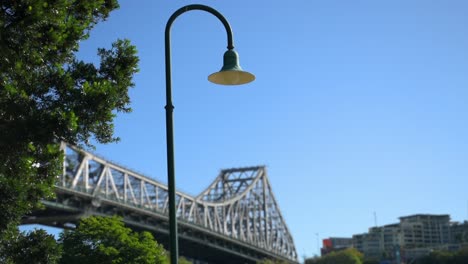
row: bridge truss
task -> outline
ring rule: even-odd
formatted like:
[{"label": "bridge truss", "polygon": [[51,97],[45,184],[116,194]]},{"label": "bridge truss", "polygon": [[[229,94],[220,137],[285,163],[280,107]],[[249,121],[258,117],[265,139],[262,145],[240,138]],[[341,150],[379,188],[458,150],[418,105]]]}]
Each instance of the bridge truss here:
[{"label": "bridge truss", "polygon": [[[180,253],[184,254],[184,244],[188,255],[198,253],[189,251],[194,246],[189,243],[208,245],[231,254],[244,257],[250,263],[265,258],[281,260],[292,263],[297,263],[297,255],[293,240],[273,194],[264,166],[223,169],[212,184],[198,196],[194,197],[180,192],[176,193],[177,214],[179,225],[179,239],[188,243],[180,242]],[[152,179],[101,158],[95,155],[72,146],[61,144],[66,154],[63,172],[56,186],[57,199],[44,202],[49,211],[43,214],[39,212],[24,222],[37,222],[42,224],[73,222],[72,219],[77,220],[85,214],[111,215],[116,214],[123,215],[126,222],[135,226],[167,234],[168,230],[168,195],[167,186]],[[68,212],[65,216],[63,210]]]}]

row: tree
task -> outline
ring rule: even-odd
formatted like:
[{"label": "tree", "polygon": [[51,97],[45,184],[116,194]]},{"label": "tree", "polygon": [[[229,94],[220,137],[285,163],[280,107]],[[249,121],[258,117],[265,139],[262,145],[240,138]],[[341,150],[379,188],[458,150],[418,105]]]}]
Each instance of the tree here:
[{"label": "tree", "polygon": [[464,264],[468,263],[468,248],[466,247],[454,252],[446,251],[438,251],[440,250],[433,251],[428,255],[416,260],[415,264]]},{"label": "tree", "polygon": [[453,258],[453,263],[456,264],[468,263],[468,247],[465,246],[465,247],[456,252],[456,253]]},{"label": "tree", "polygon": [[289,262],[283,261],[279,261],[268,259],[264,259],[262,260],[257,262],[257,264],[285,264]]},{"label": "tree", "polygon": [[317,264],[319,262],[320,258],[320,257],[316,255],[316,256],[309,258],[305,258],[304,263],[305,264]]},{"label": "tree", "polygon": [[60,258],[61,254],[61,248],[57,243],[53,235],[48,234],[45,230],[40,229],[24,233],[26,232],[17,233],[14,237],[7,240],[3,240],[0,252],[0,262],[10,264],[27,264],[31,263],[40,264],[56,264]]},{"label": "tree", "polygon": [[136,233],[124,226],[122,219],[117,217],[102,217],[95,216],[82,219],[76,229],[72,230],[67,230],[62,233],[59,240],[63,247],[63,254],[60,263],[69,264],[95,263],[106,264],[128,263],[129,264],[142,264],[167,263],[166,252],[162,246],[157,243],[151,233],[147,232]]},{"label": "tree", "polygon": [[353,248],[349,248],[344,250],[332,252],[320,258],[307,259],[305,262],[307,264],[362,264],[363,262],[363,254]]},{"label": "tree", "polygon": [[370,258],[371,259],[364,259],[363,264],[379,264],[380,262],[379,260]]},{"label": "tree", "polygon": [[192,262],[183,257],[179,257],[178,262],[180,264],[192,264]]},{"label": "tree", "polygon": [[138,60],[135,47],[127,40],[116,40],[110,49],[97,49],[101,60],[99,67],[79,60],[74,56],[79,47],[79,42],[88,38],[90,30],[99,22],[104,21],[112,10],[118,8],[118,0],[14,0],[1,2],[0,19],[0,180],[0,237],[9,225],[16,225],[22,216],[38,206],[40,199],[49,197],[54,194],[52,187],[56,178],[60,173],[63,156],[59,148],[59,142],[63,140],[72,144],[93,147],[88,141],[93,138],[102,144],[119,140],[113,134],[113,122],[116,112],[130,112],[128,89],[133,86],[132,77],[137,71]]}]

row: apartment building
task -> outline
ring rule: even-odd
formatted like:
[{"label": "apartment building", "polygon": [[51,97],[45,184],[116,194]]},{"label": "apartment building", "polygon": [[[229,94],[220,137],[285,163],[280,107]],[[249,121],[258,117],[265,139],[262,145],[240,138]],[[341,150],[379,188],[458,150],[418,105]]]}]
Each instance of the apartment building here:
[{"label": "apartment building", "polygon": [[450,215],[445,215],[417,214],[398,218],[400,219],[401,241],[401,246],[408,249],[415,248],[430,248],[450,243]]},{"label": "apartment building", "polygon": [[369,228],[368,233],[356,234],[350,238],[330,238],[324,240],[324,246],[321,251],[323,255],[335,250],[344,248],[353,247],[363,253],[366,257],[378,259],[393,259],[410,260],[424,255],[435,249],[455,250],[459,248],[463,245],[468,245],[468,220],[462,223],[450,222],[450,216],[447,214],[435,215],[437,214],[416,214],[412,215],[400,217],[398,223],[382,226]]},{"label": "apartment building", "polygon": [[451,243],[456,244],[468,244],[468,221],[464,221],[463,223],[453,222],[450,226],[450,237]]},{"label": "apartment building", "polygon": [[383,226],[370,228],[368,233],[353,235],[353,246],[360,251],[367,257],[380,259],[385,258],[394,259],[399,253],[411,258],[425,254],[432,249],[450,242],[450,219],[449,215],[414,214],[414,215],[399,217],[400,222]]},{"label": "apartment building", "polygon": [[353,235],[353,246],[358,250],[364,253],[367,257],[379,259],[384,256],[393,256],[395,253],[395,247],[400,245],[400,231],[399,224],[392,224],[379,227],[374,227],[370,228],[368,233]]}]

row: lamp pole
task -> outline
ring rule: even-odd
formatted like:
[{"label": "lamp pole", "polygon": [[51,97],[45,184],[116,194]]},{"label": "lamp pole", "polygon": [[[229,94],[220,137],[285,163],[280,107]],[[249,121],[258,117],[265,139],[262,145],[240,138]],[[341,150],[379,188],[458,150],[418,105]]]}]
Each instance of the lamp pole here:
[{"label": "lamp pole", "polygon": [[251,74],[242,70],[238,62],[238,55],[234,50],[232,32],[230,25],[224,17],[217,11],[209,6],[195,4],[185,6],[174,12],[167,22],[165,30],[165,58],[166,80],[166,104],[165,108],[166,114],[166,129],[167,151],[168,190],[169,200],[169,221],[170,229],[169,233],[170,251],[170,256],[171,264],[178,264],[178,246],[177,223],[176,198],[175,179],[174,144],[173,119],[172,89],[171,72],[170,30],[172,25],[176,18],[187,11],[196,10],[206,11],[217,17],[225,27],[227,35],[227,46],[228,50],[224,55],[224,63],[222,68],[219,72],[209,75],[208,80],[217,84],[232,85],[244,84],[252,81],[256,78]]}]

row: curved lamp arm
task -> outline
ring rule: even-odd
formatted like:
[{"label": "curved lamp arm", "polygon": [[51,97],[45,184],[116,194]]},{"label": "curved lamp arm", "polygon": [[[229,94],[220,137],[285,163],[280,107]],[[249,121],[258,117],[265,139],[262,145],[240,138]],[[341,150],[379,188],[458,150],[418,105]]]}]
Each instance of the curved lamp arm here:
[{"label": "curved lamp arm", "polygon": [[177,17],[186,12],[193,10],[200,10],[205,11],[212,14],[218,18],[223,24],[226,30],[227,36],[227,46],[228,50],[234,50],[233,41],[233,37],[232,30],[228,22],[223,15],[216,10],[208,6],[197,4],[191,4],[183,7],[174,12],[169,19],[166,25],[165,32],[165,59],[166,81],[166,108],[169,107],[173,108],[172,101],[172,95],[171,82],[172,84],[171,75],[171,37],[170,39],[171,34],[170,31],[173,23]]},{"label": "curved lamp arm", "polygon": [[228,46],[226,47],[230,50],[234,49],[233,43],[232,30],[228,22],[223,15],[216,10],[208,6],[197,4],[191,4],[193,5],[188,5],[181,8],[174,12],[172,16],[169,19],[166,25],[165,32],[165,38],[166,52],[170,53],[170,30],[173,23],[177,17],[184,13],[188,11],[195,10],[200,10],[205,11],[212,14],[218,18],[223,24],[226,30],[227,36],[227,40]]}]

